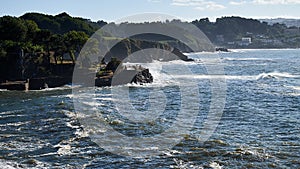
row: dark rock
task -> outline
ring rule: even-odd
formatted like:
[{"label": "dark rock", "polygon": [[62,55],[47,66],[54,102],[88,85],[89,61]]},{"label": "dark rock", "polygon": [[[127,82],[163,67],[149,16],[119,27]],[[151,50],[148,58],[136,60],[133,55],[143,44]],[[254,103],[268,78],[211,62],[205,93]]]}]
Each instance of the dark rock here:
[{"label": "dark rock", "polygon": [[38,90],[45,89],[47,86],[46,82],[46,78],[31,78],[33,79],[29,79],[28,84],[29,82],[29,90]]},{"label": "dark rock", "polygon": [[187,62],[191,62],[196,61],[194,59],[190,58],[186,59],[188,60],[184,60]]},{"label": "dark rock", "polygon": [[63,77],[58,76],[54,77],[47,77],[46,80],[47,87],[51,88],[64,86],[64,85],[72,83],[72,77]]},{"label": "dark rock", "polygon": [[106,77],[108,78],[96,78],[95,81],[95,86],[99,87],[110,86],[111,86],[112,80],[112,78],[110,77]]},{"label": "dark rock", "polygon": [[115,72],[118,67],[121,63],[122,62],[116,59],[117,58],[112,58],[110,62],[107,64],[105,69],[107,70],[111,70],[111,71]]},{"label": "dark rock", "polygon": [[[175,48],[174,48],[172,52],[174,54],[179,58],[177,59],[180,59],[184,61],[193,61],[193,59],[190,59],[185,55],[181,52],[180,51],[179,49]],[[175,60],[174,58],[173,60]]]},{"label": "dark rock", "polygon": [[149,69],[143,69],[141,70],[123,70],[117,73],[114,74],[116,75],[98,77],[98,78],[95,79],[95,86],[99,87],[108,86],[125,85],[123,84],[134,83],[139,84],[148,83],[152,83],[153,81],[153,77],[149,71]]},{"label": "dark rock", "polygon": [[230,52],[227,48],[219,47],[220,48],[216,48],[216,51],[226,52]]},{"label": "dark rock", "polygon": [[149,69],[145,69],[141,71],[136,74],[132,80],[131,83],[141,84],[144,83],[152,83],[153,81],[153,77],[149,71]]},{"label": "dark rock", "polygon": [[19,90],[23,91],[28,89],[28,83],[27,83],[24,81],[14,81],[12,82],[5,82],[0,84],[0,89],[15,90]]},{"label": "dark rock", "polygon": [[28,80],[29,86],[28,90],[39,90],[47,88],[51,88],[60,87],[73,82],[71,77],[64,77],[56,76],[54,77],[49,77],[37,78],[33,78]]}]

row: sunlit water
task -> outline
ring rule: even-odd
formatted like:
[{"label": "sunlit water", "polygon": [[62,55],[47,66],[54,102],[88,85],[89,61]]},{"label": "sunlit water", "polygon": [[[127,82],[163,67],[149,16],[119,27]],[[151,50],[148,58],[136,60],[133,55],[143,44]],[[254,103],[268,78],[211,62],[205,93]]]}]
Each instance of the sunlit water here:
[{"label": "sunlit water", "polygon": [[[133,107],[143,112],[150,108],[149,93],[157,89],[162,91],[159,96],[164,95],[166,102],[163,113],[159,118],[148,123],[134,123],[125,118],[121,117],[116,108],[112,96],[112,88],[97,88],[94,97],[94,102],[83,103],[87,111],[96,109],[116,131],[131,137],[142,137],[159,135],[171,126],[181,108],[180,88],[176,79],[184,79],[187,84],[194,79],[199,87],[199,111],[191,134],[184,136],[182,141],[162,154],[147,158],[129,158],[110,153],[92,141],[89,136],[82,128],[78,118],[84,112],[78,112],[74,109],[73,100],[79,97],[91,97],[84,94],[74,96],[70,86],[60,88],[26,92],[14,91],[0,91],[0,168],[222,168],[300,168],[300,50],[291,50],[239,50],[228,53],[219,53],[221,63],[224,68],[225,76],[219,75],[208,75],[203,62],[208,61],[212,54],[208,53],[189,54],[189,57],[196,58],[195,62],[188,62],[175,61],[164,63],[155,62],[147,65],[154,76],[154,84],[148,85],[134,85],[118,86],[118,88],[129,87],[129,94]],[[209,111],[211,95],[210,79],[226,78],[227,89],[225,108],[218,126],[213,135],[205,143],[201,143],[192,135],[202,128],[202,123]],[[188,66],[193,73],[189,75],[176,74],[172,78],[159,72],[159,67],[170,67],[180,71],[180,65]],[[156,109],[162,109],[159,105]]]}]

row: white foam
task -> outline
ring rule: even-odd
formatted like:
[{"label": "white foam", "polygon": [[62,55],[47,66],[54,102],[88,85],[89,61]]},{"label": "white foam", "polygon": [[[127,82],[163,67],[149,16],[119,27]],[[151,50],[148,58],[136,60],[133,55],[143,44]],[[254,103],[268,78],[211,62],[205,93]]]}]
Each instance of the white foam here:
[{"label": "white foam", "polygon": [[85,115],[81,113],[77,113],[65,110],[62,110],[63,113],[70,118],[75,119],[80,118],[84,118],[85,116]]},{"label": "white foam", "polygon": [[235,80],[256,80],[256,77],[258,76],[249,76],[247,75],[243,76],[245,75],[240,76],[236,75],[177,75],[172,77],[183,79],[181,78],[186,79],[184,78],[188,79],[192,79],[190,78],[197,79],[218,79]]},{"label": "white foam", "polygon": [[195,164],[191,162],[186,162],[182,160],[173,159],[176,164],[176,166],[170,166],[170,168],[178,168],[182,169],[181,168],[183,169],[187,168],[192,169],[203,169],[203,166],[200,166]]},{"label": "white foam", "polygon": [[[104,105],[95,101],[93,102],[82,102],[83,104],[93,107],[97,107],[102,105]],[[107,99],[106,97],[105,99]]]},{"label": "white foam", "polygon": [[24,109],[20,109],[18,110],[12,110],[1,112],[0,111],[0,115],[4,115],[8,114],[9,116],[9,114],[22,113],[20,112],[24,111]]},{"label": "white foam", "polygon": [[10,123],[0,124],[0,127],[11,126],[16,126],[17,127],[25,124],[29,124],[31,122],[29,121],[25,121],[27,122],[22,122]]},{"label": "white foam", "polygon": [[258,75],[256,79],[269,79],[273,78],[277,79],[280,78],[296,78],[300,77],[300,75],[295,75],[285,72],[271,72],[269,73],[262,73]]},{"label": "white foam", "polygon": [[72,123],[70,122],[66,122],[66,125],[71,128],[77,129],[81,127],[79,126],[70,124]]},{"label": "white foam", "polygon": [[232,52],[240,52],[255,51],[276,51],[291,50],[300,50],[298,49],[289,48],[281,49],[277,49],[273,48],[275,49],[228,49]]},{"label": "white foam", "polygon": [[74,96],[73,94],[69,94],[67,95],[66,96],[66,97],[71,98],[75,97]]},{"label": "white foam", "polygon": [[[114,101],[114,99],[109,97],[97,97],[96,100],[107,101]],[[95,104],[98,106],[102,106],[104,104],[99,103]],[[137,83],[136,85],[138,85]]]},{"label": "white foam", "polygon": [[[273,72],[269,73],[262,73],[258,75],[216,75],[198,74],[180,75],[174,75],[170,76],[176,81],[176,79],[218,79],[235,80],[252,80],[267,79],[272,78],[276,79],[283,78],[296,78],[300,77],[300,75],[295,75],[285,72]],[[298,90],[300,89],[296,87],[294,89]]]},{"label": "white foam", "polygon": [[57,154],[62,155],[72,154],[71,153],[71,146],[69,144],[65,145],[59,145],[61,144],[53,146],[55,147],[59,147],[58,152],[57,150]]},{"label": "white foam", "polygon": [[2,118],[6,118],[11,117],[13,118],[18,117],[24,117],[27,115],[17,114],[10,114],[6,115],[0,117]]},{"label": "white foam", "polygon": [[0,168],[5,169],[20,169],[24,167],[19,167],[19,165],[17,163],[13,162],[11,162],[0,160]]},{"label": "white foam", "polygon": [[290,93],[289,96],[296,96],[294,97],[300,96],[300,93]]},{"label": "white foam", "polygon": [[72,89],[81,87],[81,85],[63,85],[65,86],[51,88],[47,88],[40,90],[30,90],[33,91],[50,91],[63,90]]},{"label": "white foam", "polygon": [[262,58],[238,58],[224,57],[223,60],[232,61],[274,61],[272,59]]},{"label": "white foam", "polygon": [[187,56],[194,55],[208,54],[215,54],[220,53],[216,51],[212,52],[206,51],[202,51],[200,52],[186,53],[182,53]]},{"label": "white foam", "polygon": [[297,96],[295,97],[300,96],[300,86],[289,86],[285,85],[287,86],[283,86],[289,89],[293,90],[293,92],[287,93],[285,94],[292,96]]},{"label": "white foam", "polygon": [[216,162],[212,162],[208,165],[212,168],[215,169],[222,169],[223,167],[219,164]]},{"label": "white foam", "polygon": [[77,129],[75,133],[79,138],[89,137],[89,135],[87,131],[86,130],[78,129]]},{"label": "white foam", "polygon": [[[169,74],[162,72],[163,70],[163,66],[166,65],[174,65],[179,64],[179,65],[183,63],[183,61],[175,60],[177,61],[163,62],[155,61],[151,63],[144,64],[143,66],[149,69],[149,70],[153,77],[153,83],[149,85],[153,86],[160,85],[158,86],[165,85],[171,84],[176,82],[171,78]],[[146,84],[146,85],[150,86],[147,84]]]},{"label": "white foam", "polygon": [[290,88],[294,90],[296,90],[300,91],[300,86],[287,86]]},{"label": "white foam", "polygon": [[244,53],[245,51],[241,49],[229,49],[231,53]]}]

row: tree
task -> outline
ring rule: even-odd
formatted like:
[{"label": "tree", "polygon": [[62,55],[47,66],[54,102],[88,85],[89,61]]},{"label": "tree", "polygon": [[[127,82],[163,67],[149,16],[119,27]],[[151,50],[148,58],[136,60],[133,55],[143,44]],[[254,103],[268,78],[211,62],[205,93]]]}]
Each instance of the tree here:
[{"label": "tree", "polygon": [[50,42],[49,47],[50,45],[50,50],[51,50],[55,51],[54,56],[55,64],[57,64],[58,60],[58,59],[63,57],[63,55],[67,49],[65,45],[63,36],[58,34],[55,34],[50,37]]},{"label": "tree", "polygon": [[21,64],[20,51],[21,51],[20,44],[12,41],[10,40],[5,40],[1,42],[1,46],[3,49],[2,53],[3,55],[0,59],[1,75],[0,80],[1,78],[5,79],[7,78],[18,79],[21,77],[20,68],[21,68]]},{"label": "tree", "polygon": [[25,40],[26,35],[27,31],[27,28],[23,20],[15,17],[7,16],[5,16],[0,18],[0,34],[1,40],[9,40],[16,41],[20,42]]},{"label": "tree", "polygon": [[34,21],[30,20],[25,20],[25,25],[27,28],[26,41],[33,41],[35,39],[37,32],[41,31],[40,30],[38,26]]},{"label": "tree", "polygon": [[85,33],[81,31],[71,31],[63,35],[64,38],[64,41],[66,45],[68,51],[71,57],[73,63],[75,64],[75,60],[76,60],[74,51],[79,53],[79,52],[88,39],[88,35]]}]

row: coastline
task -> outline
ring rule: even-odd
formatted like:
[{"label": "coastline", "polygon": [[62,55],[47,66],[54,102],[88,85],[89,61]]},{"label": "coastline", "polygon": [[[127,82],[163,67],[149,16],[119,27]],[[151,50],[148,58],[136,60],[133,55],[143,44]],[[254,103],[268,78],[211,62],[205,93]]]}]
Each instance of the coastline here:
[{"label": "coastline", "polygon": [[[49,76],[47,77],[31,78],[24,80],[7,80],[1,83],[0,84],[0,91],[15,90],[23,91],[34,90],[40,90],[49,88],[53,88],[62,87],[69,84],[72,84],[72,76]],[[133,80],[123,79],[123,81],[113,82],[116,84],[112,84],[112,79],[114,75],[112,74],[108,76],[95,77],[95,87],[104,87],[114,85],[121,85],[131,83],[137,83],[135,84],[144,83],[149,83],[153,82],[153,78],[151,74],[148,69],[142,69],[142,70],[130,72],[123,72],[123,75],[129,73]],[[192,54],[198,54],[208,53],[212,54],[216,53],[225,53],[249,51],[274,51],[279,50],[277,51],[288,50],[300,50],[300,48],[264,48],[250,49],[242,48],[238,49],[234,48],[235,49],[228,49],[228,52],[217,51],[211,52],[202,51],[204,52],[198,52],[182,53],[183,55],[188,56]],[[144,70],[146,76],[142,76]],[[147,78],[149,80],[143,80]]]},{"label": "coastline", "polygon": [[[92,85],[98,87],[104,87],[109,86],[122,85],[130,83],[140,84],[147,83],[153,83],[153,77],[149,70],[140,66],[132,66],[126,67],[122,66],[118,67],[118,65],[113,65],[115,66],[114,70],[105,69],[101,70],[102,74],[97,74],[97,72],[87,71],[89,70],[83,70],[79,76],[88,81],[94,79],[94,83],[85,83],[81,85],[88,86]],[[73,74],[70,76],[54,76],[34,78],[29,78],[25,80],[7,80],[4,82],[0,83],[0,90],[15,90],[19,91],[40,90],[50,88],[55,88],[64,86],[68,84],[72,84],[73,80]],[[107,67],[110,63],[105,66]]]}]

